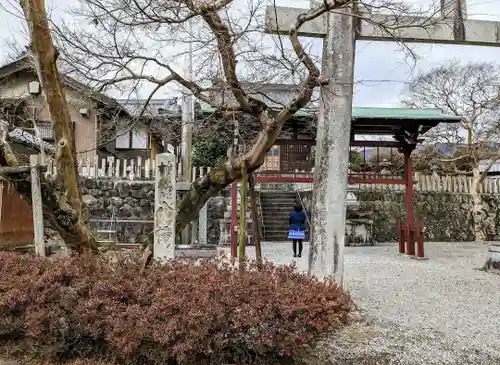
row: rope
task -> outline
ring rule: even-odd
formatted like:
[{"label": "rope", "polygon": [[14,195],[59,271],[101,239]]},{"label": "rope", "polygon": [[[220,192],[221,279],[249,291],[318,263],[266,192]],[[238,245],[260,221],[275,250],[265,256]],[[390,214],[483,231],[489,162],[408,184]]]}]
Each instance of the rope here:
[{"label": "rope", "polygon": [[309,227],[310,230],[311,228],[311,226],[308,212],[307,211],[304,206],[303,201],[298,188],[298,184],[295,182],[294,181],[295,191],[296,193],[302,207],[303,207],[306,217],[307,223]]}]

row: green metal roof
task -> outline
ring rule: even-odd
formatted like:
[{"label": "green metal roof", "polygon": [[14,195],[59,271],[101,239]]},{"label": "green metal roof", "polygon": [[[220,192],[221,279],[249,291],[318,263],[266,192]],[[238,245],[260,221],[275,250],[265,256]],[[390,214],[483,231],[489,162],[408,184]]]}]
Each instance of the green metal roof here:
[{"label": "green metal roof", "polygon": [[[444,114],[440,109],[434,108],[395,108],[373,107],[353,107],[352,112],[352,119],[376,119],[380,120],[384,119],[401,120],[431,120],[443,122],[457,122],[461,120],[461,117]],[[315,111],[308,109],[300,109],[295,115],[298,117],[311,117],[315,115]],[[201,102],[202,113],[212,113],[216,110],[209,105]]]},{"label": "green metal roof", "polygon": [[461,120],[461,117],[444,114],[440,109],[434,108],[390,108],[368,107],[354,107],[352,111],[352,119],[397,119],[420,120],[438,120],[444,122],[448,121],[451,122],[456,122]]}]

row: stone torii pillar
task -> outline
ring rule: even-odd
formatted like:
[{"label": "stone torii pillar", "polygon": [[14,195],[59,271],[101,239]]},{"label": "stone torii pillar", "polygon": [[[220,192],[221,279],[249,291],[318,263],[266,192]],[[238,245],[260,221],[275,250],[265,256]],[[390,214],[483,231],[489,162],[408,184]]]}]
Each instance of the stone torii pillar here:
[{"label": "stone torii pillar", "polygon": [[[473,20],[466,19],[465,0],[442,0],[444,17],[422,17],[369,14],[358,9],[344,8],[341,13],[329,12],[303,25],[300,29],[298,35],[324,39],[323,73],[329,77],[330,83],[321,89],[322,95],[317,130],[317,136],[311,249],[309,259],[309,273],[321,277],[331,277],[342,286],[343,276],[343,258],[345,234],[345,198],[347,186],[347,169],[349,152],[354,67],[355,40],[383,41],[444,44],[456,44],[500,47],[500,22]],[[286,35],[298,17],[309,9],[269,6],[266,10],[266,32]],[[383,24],[387,27],[392,27],[391,33],[375,24]],[[370,19],[370,23],[358,16],[350,16],[352,12]]]}]

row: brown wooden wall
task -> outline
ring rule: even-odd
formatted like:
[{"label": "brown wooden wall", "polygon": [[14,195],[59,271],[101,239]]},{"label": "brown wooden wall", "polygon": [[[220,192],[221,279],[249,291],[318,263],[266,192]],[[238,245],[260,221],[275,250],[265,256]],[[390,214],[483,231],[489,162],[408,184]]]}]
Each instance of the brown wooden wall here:
[{"label": "brown wooden wall", "polygon": [[33,221],[31,208],[26,201],[22,199],[12,185],[6,182],[0,182],[0,241],[0,248],[26,245],[32,243],[34,234],[33,227]]}]

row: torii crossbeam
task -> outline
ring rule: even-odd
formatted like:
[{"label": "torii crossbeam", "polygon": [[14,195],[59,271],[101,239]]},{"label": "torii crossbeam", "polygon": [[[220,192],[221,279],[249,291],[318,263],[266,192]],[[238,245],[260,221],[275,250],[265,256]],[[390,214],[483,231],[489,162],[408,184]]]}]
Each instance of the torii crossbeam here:
[{"label": "torii crossbeam", "polygon": [[[355,40],[361,40],[487,46],[500,46],[500,22],[465,19],[465,0],[441,0],[443,5],[440,13],[446,15],[434,17],[391,16],[362,12],[353,5],[332,11],[304,24],[299,30],[298,35],[324,39],[323,66],[322,74],[329,79],[329,83],[321,88],[320,110],[317,129],[312,234],[309,257],[309,273],[321,277],[331,277],[342,286],[343,278],[343,263],[346,213],[344,204],[347,188],[348,157],[354,76]],[[310,10],[287,7],[271,7],[266,8],[266,29],[268,33],[287,34],[298,17]],[[311,7],[315,8],[318,3],[312,3]]]}]

